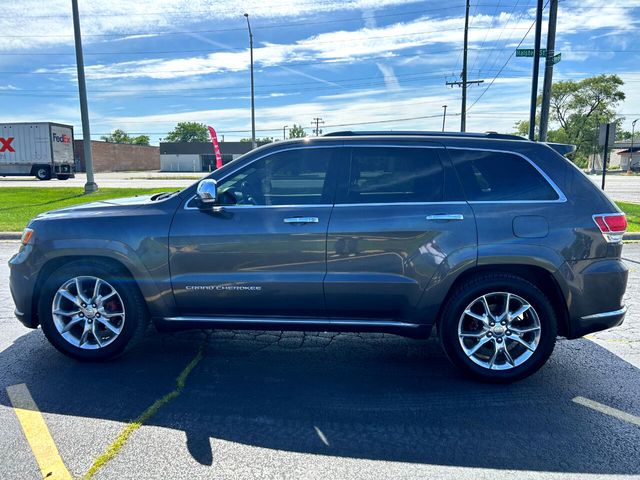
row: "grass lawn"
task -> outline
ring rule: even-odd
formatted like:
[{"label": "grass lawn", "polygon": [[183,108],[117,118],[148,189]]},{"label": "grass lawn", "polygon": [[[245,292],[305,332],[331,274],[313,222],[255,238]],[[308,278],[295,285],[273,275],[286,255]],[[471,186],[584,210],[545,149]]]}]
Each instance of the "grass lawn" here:
[{"label": "grass lawn", "polygon": [[628,225],[627,232],[640,232],[640,204],[631,203],[625,202],[616,202],[619,208],[626,214],[627,218]]},{"label": "grass lawn", "polygon": [[40,213],[82,203],[114,198],[118,198],[149,194],[165,191],[174,191],[178,188],[161,188],[157,189],[141,188],[105,188],[90,194],[84,194],[83,188],[55,188],[33,187],[0,188],[0,231],[21,231],[26,225],[30,219]]}]

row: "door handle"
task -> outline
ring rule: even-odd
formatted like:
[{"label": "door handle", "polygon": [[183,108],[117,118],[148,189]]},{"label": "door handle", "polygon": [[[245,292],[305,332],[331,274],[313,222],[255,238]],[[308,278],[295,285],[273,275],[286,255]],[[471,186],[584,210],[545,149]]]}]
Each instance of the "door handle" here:
[{"label": "door handle", "polygon": [[289,217],[291,218],[286,218],[284,219],[284,223],[291,224],[299,224],[318,223],[319,219],[316,217]]},{"label": "door handle", "polygon": [[429,215],[425,218],[428,220],[437,221],[459,221],[464,219],[464,216],[461,214],[436,214],[434,215]]}]

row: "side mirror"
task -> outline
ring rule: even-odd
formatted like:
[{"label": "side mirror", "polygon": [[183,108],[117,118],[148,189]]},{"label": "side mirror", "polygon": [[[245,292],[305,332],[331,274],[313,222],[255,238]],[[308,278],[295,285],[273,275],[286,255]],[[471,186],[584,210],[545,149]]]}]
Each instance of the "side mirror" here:
[{"label": "side mirror", "polygon": [[201,206],[206,207],[211,207],[215,205],[217,201],[217,182],[212,179],[206,179],[201,181],[198,185],[196,194],[198,199]]}]

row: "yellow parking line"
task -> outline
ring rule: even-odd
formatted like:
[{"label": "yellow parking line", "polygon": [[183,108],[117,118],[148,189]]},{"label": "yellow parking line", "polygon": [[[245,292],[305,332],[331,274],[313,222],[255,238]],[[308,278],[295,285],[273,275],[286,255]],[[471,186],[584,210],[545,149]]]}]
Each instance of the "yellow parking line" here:
[{"label": "yellow parking line", "polygon": [[617,409],[580,396],[577,396],[571,400],[576,403],[587,407],[599,412],[619,419],[635,425],[640,426],[640,417],[628,413]]},{"label": "yellow parking line", "polygon": [[44,478],[48,480],[71,480],[72,477],[61,459],[56,446],[43,418],[25,384],[17,384],[6,388],[9,397],[12,405]]}]

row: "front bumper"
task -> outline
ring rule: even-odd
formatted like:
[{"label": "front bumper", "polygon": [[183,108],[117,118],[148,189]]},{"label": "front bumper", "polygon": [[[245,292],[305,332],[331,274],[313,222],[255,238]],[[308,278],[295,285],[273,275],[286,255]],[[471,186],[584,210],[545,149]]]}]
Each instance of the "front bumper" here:
[{"label": "front bumper", "polygon": [[16,317],[22,324],[29,328],[37,328],[39,322],[33,311],[32,304],[36,275],[25,265],[31,245],[28,245],[9,260],[10,274],[9,282],[10,290],[12,296],[16,307],[14,311]]}]

